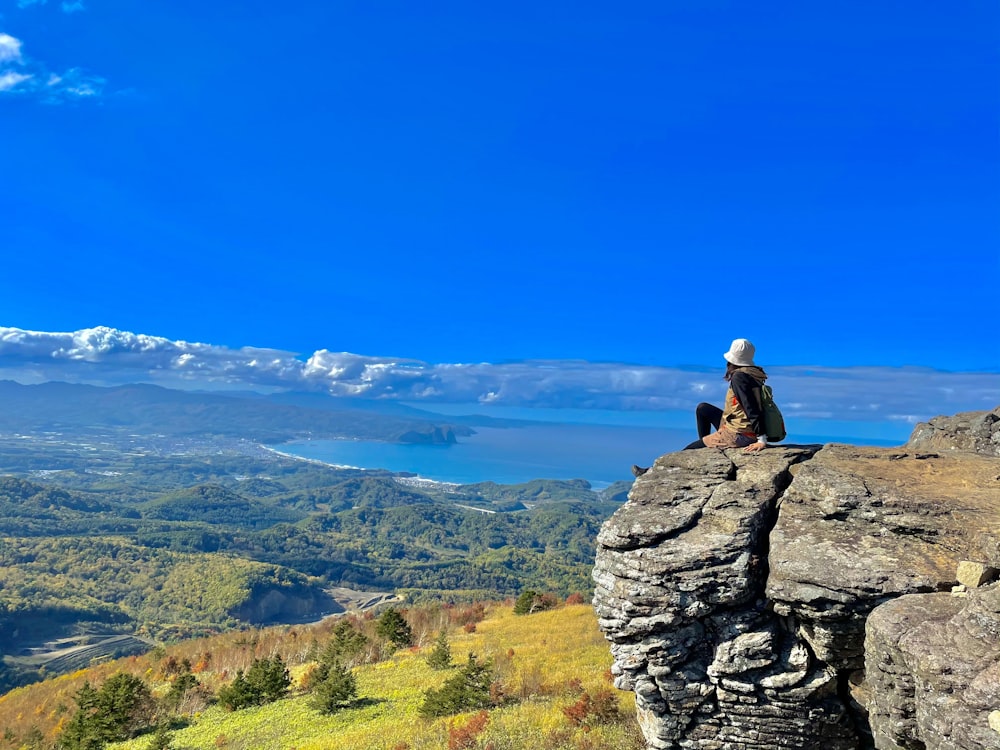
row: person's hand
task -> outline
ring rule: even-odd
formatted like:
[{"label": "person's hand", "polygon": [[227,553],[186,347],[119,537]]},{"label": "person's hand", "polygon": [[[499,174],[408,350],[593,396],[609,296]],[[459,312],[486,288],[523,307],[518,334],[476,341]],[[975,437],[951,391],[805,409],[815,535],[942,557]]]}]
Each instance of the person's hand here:
[{"label": "person's hand", "polygon": [[744,453],[751,453],[761,451],[767,447],[767,443],[758,442],[754,442],[744,448]]}]

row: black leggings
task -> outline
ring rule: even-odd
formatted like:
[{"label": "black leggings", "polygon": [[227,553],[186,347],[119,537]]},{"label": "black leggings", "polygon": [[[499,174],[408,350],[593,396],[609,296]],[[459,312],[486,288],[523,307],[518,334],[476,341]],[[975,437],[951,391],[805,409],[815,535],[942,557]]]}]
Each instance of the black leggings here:
[{"label": "black leggings", "polygon": [[699,439],[686,446],[683,450],[702,448],[706,447],[702,439],[711,433],[713,426],[716,430],[720,427],[722,416],[722,410],[711,404],[703,402],[697,405],[696,410],[696,420]]}]

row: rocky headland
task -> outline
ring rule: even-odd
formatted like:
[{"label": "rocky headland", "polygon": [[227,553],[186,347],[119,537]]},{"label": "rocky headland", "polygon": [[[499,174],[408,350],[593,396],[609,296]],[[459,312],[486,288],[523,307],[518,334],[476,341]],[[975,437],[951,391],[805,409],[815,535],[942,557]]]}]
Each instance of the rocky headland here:
[{"label": "rocky headland", "polygon": [[706,449],[665,454],[634,484],[627,502],[602,526],[593,574],[598,622],[611,644],[617,687],[635,692],[638,717],[649,747],[658,750],[772,750],[782,748],[913,750],[1000,749],[1000,470],[1000,406],[996,410],[938,418],[917,426],[907,444],[898,448],[870,448],[837,444],[776,446],[757,454]]}]

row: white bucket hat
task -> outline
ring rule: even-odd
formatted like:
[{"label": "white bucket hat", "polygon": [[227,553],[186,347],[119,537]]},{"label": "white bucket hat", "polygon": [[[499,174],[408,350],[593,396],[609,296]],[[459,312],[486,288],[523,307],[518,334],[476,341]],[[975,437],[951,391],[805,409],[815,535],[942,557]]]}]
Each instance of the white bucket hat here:
[{"label": "white bucket hat", "polygon": [[753,344],[746,339],[739,338],[733,341],[729,350],[722,356],[729,362],[737,366],[754,366],[753,358],[755,353],[755,348]]}]

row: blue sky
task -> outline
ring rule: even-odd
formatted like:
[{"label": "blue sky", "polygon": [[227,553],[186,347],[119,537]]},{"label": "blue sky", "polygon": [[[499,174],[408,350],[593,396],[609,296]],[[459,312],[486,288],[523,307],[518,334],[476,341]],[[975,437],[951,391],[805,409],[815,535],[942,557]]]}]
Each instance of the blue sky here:
[{"label": "blue sky", "polygon": [[26,331],[71,332],[98,327],[233,350],[251,346],[308,357],[322,350],[425,363],[515,363],[536,359],[634,364],[639,368],[717,367],[732,337],[750,337],[764,366],[796,368],[921,367],[997,374],[996,290],[1000,285],[1000,11],[995,2],[677,3],[240,2],[0,0],[0,224],[5,268],[0,276],[0,325]]}]

